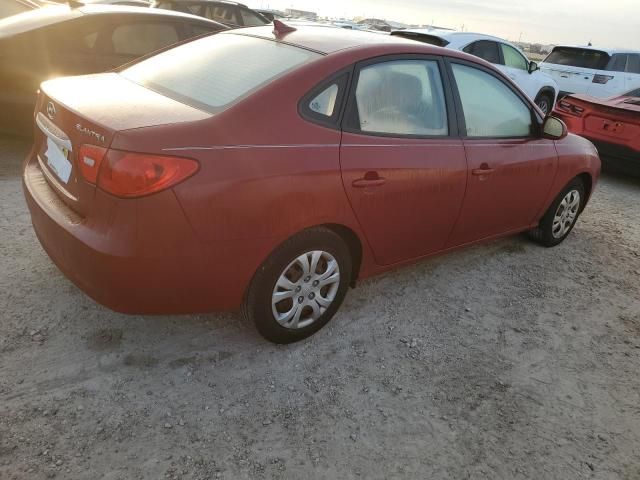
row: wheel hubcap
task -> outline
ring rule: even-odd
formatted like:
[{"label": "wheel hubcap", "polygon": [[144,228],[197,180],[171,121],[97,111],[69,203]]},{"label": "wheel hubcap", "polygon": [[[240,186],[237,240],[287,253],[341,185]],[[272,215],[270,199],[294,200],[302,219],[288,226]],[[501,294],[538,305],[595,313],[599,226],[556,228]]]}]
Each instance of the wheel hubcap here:
[{"label": "wheel hubcap", "polygon": [[571,190],[562,200],[559,205],[554,216],[552,227],[552,231],[553,237],[557,239],[563,237],[570,230],[576,219],[580,205],[580,193],[576,190]]},{"label": "wheel hubcap", "polygon": [[272,312],[277,322],[284,327],[292,329],[304,328],[312,324],[329,308],[336,296],[340,283],[340,272],[338,263],[334,257],[327,252],[317,250],[302,254],[289,264],[281,274],[277,281],[272,294]]}]

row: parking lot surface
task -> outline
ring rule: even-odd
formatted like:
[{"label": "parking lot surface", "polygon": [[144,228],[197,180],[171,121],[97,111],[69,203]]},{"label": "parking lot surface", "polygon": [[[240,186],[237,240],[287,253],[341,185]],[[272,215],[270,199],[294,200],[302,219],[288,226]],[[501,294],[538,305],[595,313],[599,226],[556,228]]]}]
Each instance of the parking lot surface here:
[{"label": "parking lot surface", "polygon": [[314,337],[289,347],[268,344],[234,314],[163,317],[124,316],[95,304],[64,277],[44,253],[33,232],[20,186],[20,165],[27,148],[26,143],[0,137],[0,479],[150,479],[337,478],[640,479],[640,181],[605,175],[571,236],[559,247],[544,250],[521,235],[448,254],[363,283],[350,293],[334,320]]}]

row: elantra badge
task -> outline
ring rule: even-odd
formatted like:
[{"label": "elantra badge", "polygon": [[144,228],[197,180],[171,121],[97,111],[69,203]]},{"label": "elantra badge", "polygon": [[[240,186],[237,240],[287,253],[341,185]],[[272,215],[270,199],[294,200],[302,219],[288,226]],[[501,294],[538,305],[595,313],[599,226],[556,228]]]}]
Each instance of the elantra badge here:
[{"label": "elantra badge", "polygon": [[81,134],[89,136],[103,143],[105,143],[105,136],[80,124],[76,124],[76,128]]}]

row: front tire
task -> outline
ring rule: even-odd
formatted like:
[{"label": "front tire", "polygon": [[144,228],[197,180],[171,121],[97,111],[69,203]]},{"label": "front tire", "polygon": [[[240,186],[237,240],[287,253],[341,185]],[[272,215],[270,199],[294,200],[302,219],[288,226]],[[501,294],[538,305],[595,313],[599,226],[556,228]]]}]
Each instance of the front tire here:
[{"label": "front tire", "polygon": [[538,226],[529,232],[530,236],[537,242],[546,247],[552,247],[562,243],[572,230],[581,212],[586,200],[584,184],[580,179],[576,178],[567,185],[556,198],[542,218]]},{"label": "front tire", "polygon": [[541,109],[545,116],[552,112],[553,106],[553,100],[552,96],[546,93],[539,93],[535,101],[536,105]]},{"label": "front tire", "polygon": [[306,230],[287,240],[275,250],[256,272],[247,292],[243,306],[243,314],[246,319],[254,323],[261,336],[275,343],[286,344],[298,341],[311,336],[331,320],[343,301],[351,281],[352,271],[352,261],[349,248],[340,236],[331,230],[323,227],[317,227]]}]

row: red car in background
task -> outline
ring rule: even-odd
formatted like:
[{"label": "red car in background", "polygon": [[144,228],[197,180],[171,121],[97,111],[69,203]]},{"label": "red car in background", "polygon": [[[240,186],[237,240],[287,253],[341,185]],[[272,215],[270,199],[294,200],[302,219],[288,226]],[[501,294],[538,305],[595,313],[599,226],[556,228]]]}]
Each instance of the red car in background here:
[{"label": "red car in background", "polygon": [[24,165],[24,190],[34,227],[42,246],[62,271],[92,298],[115,310],[130,313],[187,313],[240,308],[266,338],[283,344],[307,337],[331,320],[353,282],[426,257],[484,240],[528,230],[543,246],[557,245],[568,236],[593,191],[601,168],[597,153],[590,141],[568,134],[561,120],[544,117],[532,101],[495,67],[477,57],[395,37],[325,27],[290,28],[276,21],[274,26],[228,31],[177,46],[118,72],[44,81],[35,114],[37,136]]},{"label": "red car in background", "polygon": [[555,108],[554,113],[565,122],[571,132],[586,138],[594,143],[605,160],[605,164],[625,173],[640,174],[640,88],[623,95],[607,99],[600,99],[586,95],[577,94],[568,96],[559,101]]}]

